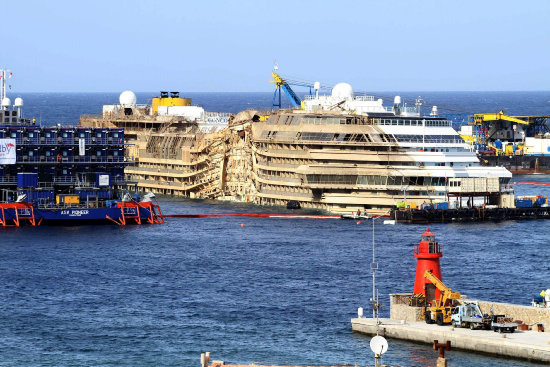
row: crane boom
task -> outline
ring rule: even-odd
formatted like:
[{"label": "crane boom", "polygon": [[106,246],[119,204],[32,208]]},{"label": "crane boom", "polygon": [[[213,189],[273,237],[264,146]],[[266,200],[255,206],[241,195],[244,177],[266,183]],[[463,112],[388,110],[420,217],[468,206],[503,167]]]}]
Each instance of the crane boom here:
[{"label": "crane boom", "polygon": [[496,121],[503,120],[517,123],[527,125],[529,124],[529,122],[509,116],[504,114],[502,110],[497,113],[485,114],[474,114],[474,122],[478,124],[482,123],[486,121]]},{"label": "crane boom", "polygon": [[445,307],[448,301],[454,299],[460,299],[462,295],[458,292],[452,292],[452,289],[448,287],[429,270],[425,270],[424,277],[434,284],[440,291],[440,298],[438,302],[440,307]]},{"label": "crane boom", "polygon": [[[273,80],[269,82],[275,83],[278,90],[282,89],[285,93],[289,99],[292,105],[295,107],[301,106],[302,101],[301,100],[290,87],[289,83],[278,74],[274,72],[272,72]],[[279,102],[279,108],[280,106],[280,100]]]}]

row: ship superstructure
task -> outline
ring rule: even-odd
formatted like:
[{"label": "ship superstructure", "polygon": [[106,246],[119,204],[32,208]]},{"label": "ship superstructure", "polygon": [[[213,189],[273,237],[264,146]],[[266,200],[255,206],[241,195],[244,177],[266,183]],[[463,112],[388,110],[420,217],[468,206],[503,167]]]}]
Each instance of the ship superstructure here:
[{"label": "ship superstructure", "polygon": [[383,100],[368,96],[354,96],[351,86],[342,82],[334,87],[331,94],[307,96],[303,103],[303,109],[280,110],[266,121],[252,124],[252,141],[255,158],[255,171],[259,203],[283,205],[290,200],[298,200],[303,207],[313,207],[339,212],[366,210],[373,212],[384,212],[395,206],[398,201],[411,201],[416,203],[446,201],[452,196],[472,198],[483,197],[487,204],[499,204],[501,189],[511,179],[511,173],[500,167],[481,167],[475,154],[452,127],[450,121],[436,116],[420,116],[419,107],[405,107],[397,96],[392,107],[383,107]]},{"label": "ship superstructure", "polygon": [[179,92],[161,92],[159,97],[153,97],[151,105],[139,105],[135,94],[130,91],[123,91],[119,97],[120,104],[103,106],[103,115],[86,115],[81,117],[80,126],[104,126],[124,128],[128,145],[126,154],[137,163],[126,169],[127,178],[137,182],[141,190],[170,195],[193,197],[217,197],[221,192],[222,171],[220,169],[224,164],[225,143],[230,113],[207,112],[201,107],[192,105],[191,99],[180,97]]}]

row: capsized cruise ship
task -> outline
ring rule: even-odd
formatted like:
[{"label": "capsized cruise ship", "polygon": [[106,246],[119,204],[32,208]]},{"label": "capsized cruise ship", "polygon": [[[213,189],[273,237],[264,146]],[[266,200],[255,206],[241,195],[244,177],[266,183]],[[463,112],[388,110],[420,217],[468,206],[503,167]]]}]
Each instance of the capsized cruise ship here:
[{"label": "capsized cruise ship", "polygon": [[[452,127],[450,121],[438,117],[435,110],[428,116],[421,116],[419,105],[408,107],[397,96],[392,107],[385,107],[382,100],[366,95],[355,96],[350,84],[340,83],[327,95],[309,95],[297,109],[280,109],[275,112],[243,111],[236,115],[208,113],[191,105],[191,101],[173,93],[153,98],[152,105],[137,105],[134,93],[122,92],[119,105],[104,105],[102,115],[81,116],[81,126],[125,128],[127,153],[137,164],[126,169],[127,178],[137,182],[142,190],[168,195],[252,202],[263,205],[287,205],[290,201],[304,208],[313,208],[348,214],[358,210],[384,214],[400,202],[416,204],[442,202],[456,203],[476,200],[488,205],[506,206],[509,197],[506,186],[512,174],[502,167],[481,167],[476,155]],[[215,118],[208,123],[208,116]]]},{"label": "capsized cruise ship", "polygon": [[451,121],[437,117],[437,109],[433,108],[431,116],[420,116],[419,103],[414,107],[406,107],[397,96],[392,107],[384,107],[383,100],[363,95],[355,96],[351,86],[341,82],[333,88],[330,95],[307,95],[300,109],[280,110],[265,121],[251,124],[252,135],[251,140],[254,156],[254,172],[259,204],[283,205],[291,200],[299,201],[302,207],[313,207],[335,212],[347,212],[365,209],[370,212],[386,212],[399,202],[430,203],[449,201],[453,204],[457,200],[480,198],[488,205],[502,205],[502,196],[512,175],[503,167],[481,167],[479,160],[470,147],[451,126]]}]

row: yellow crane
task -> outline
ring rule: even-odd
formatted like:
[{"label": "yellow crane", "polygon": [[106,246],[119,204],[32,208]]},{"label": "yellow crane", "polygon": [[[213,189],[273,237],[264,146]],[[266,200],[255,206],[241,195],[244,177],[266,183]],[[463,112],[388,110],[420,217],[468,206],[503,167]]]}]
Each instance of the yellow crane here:
[{"label": "yellow crane", "polygon": [[453,292],[451,288],[448,287],[429,270],[424,273],[424,277],[434,284],[436,288],[440,291],[440,297],[433,302],[436,303],[424,308],[424,318],[427,324],[431,324],[435,322],[439,325],[447,324],[451,322],[451,313],[454,308],[452,300],[461,298],[461,294],[458,292]]},{"label": "yellow crane", "polygon": [[501,109],[498,113],[478,114],[474,114],[474,123],[478,124],[482,124],[487,121],[498,121],[502,120],[527,125],[529,125],[529,122],[504,114],[502,110]]}]

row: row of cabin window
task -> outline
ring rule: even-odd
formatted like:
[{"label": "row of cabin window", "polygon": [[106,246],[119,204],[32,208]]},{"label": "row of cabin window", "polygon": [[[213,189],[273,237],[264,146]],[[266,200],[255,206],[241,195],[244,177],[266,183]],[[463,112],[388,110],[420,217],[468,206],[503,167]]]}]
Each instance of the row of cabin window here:
[{"label": "row of cabin window", "polygon": [[[263,131],[260,138],[275,138],[285,140],[292,140],[323,141],[342,141],[365,142],[372,141],[368,135],[358,134],[345,134],[306,132],[299,133],[295,132],[275,131]],[[379,138],[383,141],[396,141],[389,135],[383,135]]]},{"label": "row of cabin window", "polygon": [[464,140],[458,135],[429,135],[407,134],[394,134],[394,136],[399,142],[430,143],[464,143]]},{"label": "row of cabin window", "polygon": [[330,175],[310,174],[306,176],[309,184],[337,184],[360,185],[375,185],[424,186],[446,186],[447,180],[443,177],[425,177],[393,176],[371,175]]},{"label": "row of cabin window", "polygon": [[[53,156],[57,155],[56,152],[48,151],[47,151],[43,154],[47,157]],[[39,154],[35,151],[31,150],[25,153],[29,156],[35,156],[35,152],[37,156],[41,154]],[[109,153],[113,155],[113,156],[118,157],[120,153],[121,156],[122,154],[123,153],[115,150]],[[69,156],[68,152],[66,151],[62,151],[61,156],[65,157]],[[95,155],[100,156],[104,155],[101,151],[97,151]]]},{"label": "row of cabin window", "polygon": [[[55,134],[52,132],[45,132],[44,135],[47,138],[55,137]],[[27,132],[27,137],[32,138],[36,137],[34,132]],[[61,136],[64,138],[68,138],[70,133],[66,132],[62,132]],[[98,132],[96,135],[97,138],[101,138],[105,136],[104,133]],[[13,138],[17,137],[17,132],[11,132],[9,137]],[[112,135],[113,138],[119,138],[119,133],[117,132],[113,132]],[[80,133],[79,132],[78,137],[83,138],[87,137],[85,133]]]},{"label": "row of cabin window", "polygon": [[450,126],[450,121],[446,120],[433,120],[411,119],[379,119],[378,122],[379,125],[407,126],[423,126],[423,121],[425,121],[425,126]]}]

